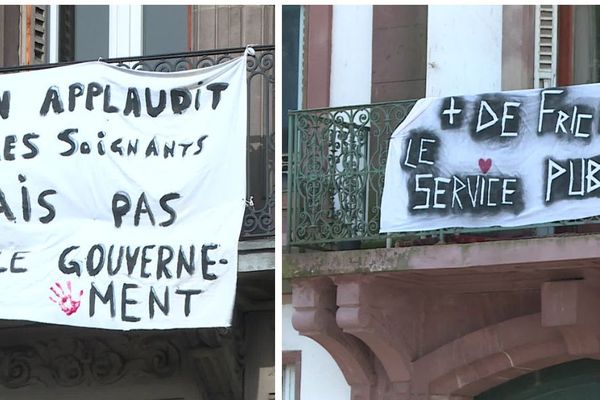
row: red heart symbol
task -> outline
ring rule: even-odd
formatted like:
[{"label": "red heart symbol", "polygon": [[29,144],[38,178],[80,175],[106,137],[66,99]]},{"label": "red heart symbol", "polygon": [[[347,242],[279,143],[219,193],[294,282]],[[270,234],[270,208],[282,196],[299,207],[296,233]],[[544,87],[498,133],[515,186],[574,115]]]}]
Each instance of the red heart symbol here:
[{"label": "red heart symbol", "polygon": [[481,159],[480,157],[479,162],[479,166],[482,172],[485,174],[489,171],[492,165],[492,160],[490,159]]}]

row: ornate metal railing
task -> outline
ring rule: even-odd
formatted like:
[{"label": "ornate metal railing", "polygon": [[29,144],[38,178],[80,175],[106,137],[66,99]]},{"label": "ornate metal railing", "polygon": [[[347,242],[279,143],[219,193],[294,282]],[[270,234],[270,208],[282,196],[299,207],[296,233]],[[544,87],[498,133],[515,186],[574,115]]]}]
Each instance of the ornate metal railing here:
[{"label": "ornate metal railing", "polygon": [[[248,89],[247,184],[247,196],[250,201],[245,213],[240,239],[249,239],[273,236],[275,231],[274,142],[275,131],[274,122],[274,91],[275,85],[274,46],[270,45],[253,46],[256,55],[248,57],[247,69]],[[168,72],[200,68],[225,62],[243,54],[246,48],[232,48],[159,55],[106,59],[102,61],[131,69]],[[43,64],[4,68],[0,68],[0,73],[17,72],[62,66],[78,62],[62,62],[64,63]]]},{"label": "ornate metal railing", "polygon": [[402,101],[385,103],[295,111],[289,112],[288,187],[288,224],[290,245],[340,249],[392,245],[413,245],[449,241],[462,242],[520,237],[544,236],[556,233],[600,232],[599,225],[593,226],[589,224],[600,223],[600,216],[575,221],[559,221],[552,223],[514,228],[447,229],[424,232],[399,233],[392,235],[379,234],[380,209],[389,139],[394,130],[410,112],[416,101]]},{"label": "ornate metal railing", "polygon": [[379,225],[380,205],[389,137],[394,129],[406,116],[415,103],[410,101],[290,112],[289,163],[289,233],[290,245],[315,244],[379,238]]}]

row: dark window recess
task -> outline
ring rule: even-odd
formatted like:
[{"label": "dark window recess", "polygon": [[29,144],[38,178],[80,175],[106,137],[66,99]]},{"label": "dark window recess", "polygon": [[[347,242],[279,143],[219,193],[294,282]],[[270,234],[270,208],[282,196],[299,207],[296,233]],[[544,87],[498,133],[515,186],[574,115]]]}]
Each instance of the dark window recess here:
[{"label": "dark window recess", "polygon": [[282,6],[282,47],[283,77],[282,100],[282,135],[282,151],[284,154],[288,152],[288,110],[296,110],[301,108],[298,102],[298,91],[300,75],[299,66],[300,44],[300,20],[301,6]]},{"label": "dark window recess", "polygon": [[19,64],[19,55],[18,51],[19,43],[19,33],[20,5],[2,5],[0,8],[0,66],[15,66]]},{"label": "dark window recess", "polygon": [[72,61],[75,59],[75,42],[74,38],[75,26],[75,5],[59,6],[59,62]]}]

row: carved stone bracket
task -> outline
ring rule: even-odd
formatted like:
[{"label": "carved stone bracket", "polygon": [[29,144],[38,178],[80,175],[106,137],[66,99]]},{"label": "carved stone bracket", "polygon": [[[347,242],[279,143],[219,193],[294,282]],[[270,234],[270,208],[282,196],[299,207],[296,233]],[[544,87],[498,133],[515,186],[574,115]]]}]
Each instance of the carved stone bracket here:
[{"label": "carved stone bracket", "polygon": [[374,371],[372,355],[367,346],[356,337],[343,332],[337,324],[335,314],[337,308],[336,301],[336,288],[332,280],[326,277],[295,281],[293,291],[293,305],[295,309],[292,320],[293,326],[300,334],[312,338],[327,350],[337,363],[347,381],[352,387],[352,399],[367,399],[371,397],[367,394],[374,383],[376,375]]},{"label": "carved stone bracket", "polygon": [[385,291],[390,289],[381,284],[377,284],[370,279],[362,277],[345,277],[333,279],[337,285],[337,302],[338,308],[336,317],[337,323],[344,331],[361,339],[377,357],[384,367],[388,379],[392,382],[405,382],[410,380],[411,374],[411,350],[403,338],[399,320],[393,316],[393,307],[382,308],[376,301],[386,297]]},{"label": "carved stone bracket", "polygon": [[[504,293],[493,299],[484,294],[442,293],[437,298],[434,292],[423,294],[407,285],[399,291],[397,283],[370,275],[342,276],[297,279],[293,283],[293,325],[300,333],[313,339],[323,346],[337,363],[351,387],[353,400],[426,400],[469,399],[495,386],[522,375],[554,365],[582,358],[600,358],[600,296],[599,283],[582,280],[543,282],[539,291],[527,295]],[[453,324],[439,335],[434,332],[425,338],[417,335],[427,327],[441,326],[444,321]],[[477,299],[488,302],[478,309]]]}]

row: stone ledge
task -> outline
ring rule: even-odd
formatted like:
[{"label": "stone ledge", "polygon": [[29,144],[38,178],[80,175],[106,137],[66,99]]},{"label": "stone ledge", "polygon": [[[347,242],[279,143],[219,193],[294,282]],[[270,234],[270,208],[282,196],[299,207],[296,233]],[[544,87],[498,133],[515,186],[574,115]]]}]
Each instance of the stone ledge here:
[{"label": "stone ledge", "polygon": [[524,264],[543,264],[547,267],[559,266],[568,267],[567,262],[580,267],[587,263],[591,266],[600,262],[600,234],[565,236],[460,244],[441,244],[400,248],[301,253],[283,254],[283,278],[309,277],[313,276],[414,270],[463,268],[487,266],[492,267],[520,266]]},{"label": "stone ledge", "polygon": [[274,238],[265,238],[263,239],[240,241],[238,245],[238,273],[272,270],[275,270],[275,256],[274,252],[275,246],[275,242]]}]

